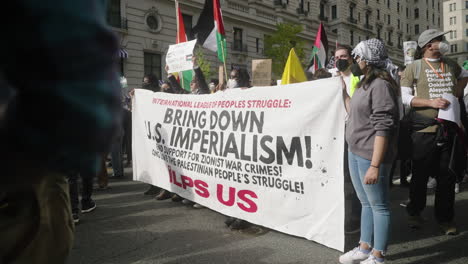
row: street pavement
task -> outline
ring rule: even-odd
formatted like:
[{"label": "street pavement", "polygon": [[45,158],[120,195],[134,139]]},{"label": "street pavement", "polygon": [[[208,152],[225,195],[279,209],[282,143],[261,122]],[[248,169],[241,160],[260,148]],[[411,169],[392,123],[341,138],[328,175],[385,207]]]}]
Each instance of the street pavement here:
[{"label": "street pavement", "polygon": [[[110,185],[111,189],[93,193],[98,206],[95,211],[81,216],[81,222],[76,228],[75,244],[69,259],[68,264],[145,264],[153,263],[176,264],[224,264],[254,264],[281,263],[288,264],[317,263],[337,263],[340,252],[305,239],[284,234],[270,229],[254,226],[242,232],[229,230],[224,224],[225,216],[209,209],[198,209],[168,200],[164,201],[157,201],[152,197],[142,195],[149,185],[131,180],[131,169],[126,169],[126,178],[119,180],[111,180]],[[468,264],[468,183],[456,197],[456,220],[461,234],[454,236],[445,236],[440,233],[433,217],[433,193],[428,195],[428,206],[423,215],[427,221],[421,230],[411,230],[407,227],[405,209],[398,204],[406,199],[408,189],[397,186],[392,189],[391,194],[393,219],[390,244],[386,263],[434,264],[439,263],[456,264]],[[357,234],[346,239],[357,243],[359,238]],[[355,246],[351,242],[349,247]]]}]

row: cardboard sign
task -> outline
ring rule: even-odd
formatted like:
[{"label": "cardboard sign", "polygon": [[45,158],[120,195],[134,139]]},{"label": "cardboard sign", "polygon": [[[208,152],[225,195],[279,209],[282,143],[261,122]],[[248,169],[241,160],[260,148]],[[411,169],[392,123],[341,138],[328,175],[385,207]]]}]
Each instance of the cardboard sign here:
[{"label": "cardboard sign", "polygon": [[270,59],[261,59],[257,60],[252,60],[252,85],[255,86],[270,86],[271,84],[272,61],[271,59]]},{"label": "cardboard sign", "polygon": [[193,61],[192,63],[193,51],[196,43],[196,39],[191,41],[185,42],[173,45],[170,45],[166,56],[166,63],[168,66],[168,73],[180,72],[193,69]]}]

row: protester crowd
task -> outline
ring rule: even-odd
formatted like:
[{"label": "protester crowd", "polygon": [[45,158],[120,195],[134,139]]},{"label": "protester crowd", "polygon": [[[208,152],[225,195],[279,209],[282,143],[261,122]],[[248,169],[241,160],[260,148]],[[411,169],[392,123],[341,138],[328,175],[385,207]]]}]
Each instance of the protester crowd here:
[{"label": "protester crowd", "polygon": [[[424,223],[421,213],[425,207],[428,188],[435,188],[435,201],[434,214],[443,234],[455,236],[458,232],[455,224],[454,213],[455,193],[459,191],[459,183],[464,179],[467,158],[465,140],[466,114],[463,96],[468,77],[467,71],[445,56],[446,48],[444,33],[436,30],[425,30],[418,39],[418,59],[405,67],[398,67],[392,63],[381,40],[373,39],[362,41],[354,48],[344,45],[337,46],[333,59],[335,71],[322,68],[307,76],[310,81],[338,76],[342,81],[343,99],[347,112],[346,122],[345,171],[345,196],[349,206],[346,217],[346,230],[348,234],[360,232],[359,246],[339,257],[340,263],[384,263],[389,240],[391,217],[389,198],[390,187],[397,182],[404,187],[409,187],[409,200],[401,204],[408,211],[408,227],[420,228]],[[226,83],[213,79],[208,84],[194,57],[194,76],[190,84],[190,91],[184,89],[174,74],[167,74],[167,81],[161,82],[153,75],[148,75],[143,78],[142,88],[157,92],[184,94],[210,94],[230,89],[250,87],[250,76],[246,69],[233,68]],[[131,104],[133,91],[129,90],[124,77],[121,81],[124,125],[116,137],[111,153],[111,164],[115,177],[123,177],[123,148],[129,167],[131,162]],[[461,106],[462,126],[437,118],[438,109],[447,109],[449,101],[430,91],[428,83],[432,82],[434,75],[442,80],[450,79],[445,90],[457,97]],[[199,209],[204,207],[167,190],[151,185],[144,194],[153,196],[159,201],[168,199]],[[89,181],[83,180],[82,212],[88,212],[96,207],[89,195]],[[248,228],[251,224],[241,219],[228,217],[224,223],[233,230]],[[72,174],[70,178],[73,211],[77,209],[76,175]],[[395,169],[400,167],[399,178],[394,180]],[[99,189],[107,188],[100,184]]]},{"label": "protester crowd", "polygon": [[[468,70],[443,55],[448,51],[448,45],[444,40],[444,32],[428,29],[418,37],[418,58],[404,68],[398,67],[390,61],[384,43],[377,39],[364,40],[354,47],[338,46],[334,55],[334,71],[320,69],[308,78],[312,80],[334,77],[341,78],[343,101],[347,112],[345,138],[345,197],[350,203],[348,233],[360,232],[359,246],[339,257],[339,263],[384,263],[389,241],[391,218],[389,195],[396,168],[400,168],[398,183],[402,186],[409,186],[408,200],[403,205],[407,211],[409,228],[420,228],[425,222],[421,215],[426,205],[427,188],[435,188],[434,216],[444,235],[458,234],[454,213],[455,193],[459,191],[467,168],[467,92]],[[23,61],[15,57],[6,57],[4,61],[9,63],[4,77],[19,91],[6,110],[1,108],[2,133],[10,140],[3,146],[10,153],[20,153],[5,167],[7,176],[12,175],[0,190],[0,234],[0,263],[26,263],[32,256],[43,262],[58,263],[65,259],[72,245],[74,224],[80,223],[80,213],[90,213],[98,207],[92,198],[94,179],[97,175],[97,191],[108,190],[108,177],[123,178],[125,167],[132,166],[132,97],[135,93],[128,87],[125,77],[120,78],[120,94],[111,55],[118,53],[115,38],[100,20],[63,7],[68,12],[51,12],[59,21],[66,16],[74,17],[78,24],[90,27],[89,32],[99,31],[101,37],[83,34],[83,42],[90,43],[75,50],[84,54],[94,54],[93,61],[86,61],[86,70],[78,67],[72,72],[56,69],[46,74],[57,75],[56,82],[44,82],[55,89],[43,89],[44,95],[34,91],[35,84],[23,81],[14,66]],[[188,91],[183,88],[175,75],[169,74],[163,83],[152,73],[143,77],[141,88],[157,92],[204,95],[237,88],[246,89],[251,87],[248,70],[236,67],[230,71],[225,82],[213,79],[208,82],[194,57],[194,75]],[[167,190],[151,185],[144,194],[153,196],[159,201],[168,199],[199,209],[204,207]],[[451,105],[444,93],[453,95],[460,104],[460,124],[438,118],[439,111]],[[39,112],[25,108],[31,101],[42,97],[46,103],[62,106],[68,117],[78,123],[64,125],[62,115],[45,105]],[[242,219],[229,217],[224,222],[232,230],[247,229],[251,224]],[[22,162],[39,153],[26,151],[33,149],[47,150],[46,157],[30,162],[31,168],[20,168]],[[35,124],[36,117],[48,116],[51,120],[44,132],[42,125],[34,132],[27,124]],[[44,47],[57,48],[64,44],[58,38],[51,38]],[[32,131],[31,142],[22,141],[19,136],[25,131]],[[93,83],[79,82],[84,75],[92,75]],[[94,3],[85,11],[102,9],[101,3]],[[87,94],[97,89],[103,93],[90,99]],[[22,53],[26,48],[9,47],[13,51]],[[107,175],[107,166],[112,167],[113,175]],[[40,49],[35,51],[36,57],[46,51]],[[60,80],[74,80],[74,86]],[[63,135],[74,136],[76,141],[67,139]],[[57,60],[55,65],[62,65],[65,61]],[[85,95],[73,96],[78,90]],[[79,124],[94,124],[84,128]],[[51,230],[57,230],[55,234],[47,234]],[[77,102],[78,98],[90,100]],[[25,111],[36,114],[27,116]],[[27,180],[18,183],[20,177]]]}]

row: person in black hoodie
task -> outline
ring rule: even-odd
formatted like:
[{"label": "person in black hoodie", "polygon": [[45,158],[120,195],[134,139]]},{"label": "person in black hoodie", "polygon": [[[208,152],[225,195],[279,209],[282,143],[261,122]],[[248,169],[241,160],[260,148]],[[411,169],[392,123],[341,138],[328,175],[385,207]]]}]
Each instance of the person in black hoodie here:
[{"label": "person in black hoodie", "polygon": [[[184,90],[179,83],[174,75],[170,74],[168,75],[168,79],[170,84],[173,88],[175,93],[180,94],[210,94],[210,90],[203,73],[200,67],[198,66],[196,57],[193,57],[193,61],[194,69],[193,67],[194,75],[190,85],[191,92]],[[168,68],[166,65],[166,70],[167,72]]]},{"label": "person in black hoodie", "polygon": [[[226,89],[246,88],[250,88],[250,78],[249,74],[246,69],[242,68],[235,68],[231,70],[228,82],[227,81]],[[249,227],[250,223],[244,220],[237,218],[233,217],[229,217],[225,220],[225,224],[232,230],[236,230],[245,229]]]},{"label": "person in black hoodie", "polygon": [[[157,196],[154,198],[157,200],[165,200],[169,199],[174,196],[174,194],[165,189],[160,188],[162,189],[161,190]],[[170,84],[170,82],[168,81],[166,81],[162,83],[161,88],[161,92],[170,93],[174,93],[174,90]]]},{"label": "person in black hoodie", "polygon": [[[168,76],[168,80],[170,84],[173,89],[174,93],[179,94],[210,94],[211,92],[205,78],[203,73],[200,67],[198,66],[196,57],[192,58],[194,69],[193,67],[194,74],[193,78],[190,84],[190,92],[182,88],[174,75],[170,74]],[[172,201],[181,201],[185,204],[193,204],[193,206],[193,207],[199,209],[204,207],[201,205],[196,203],[194,204],[190,201],[182,198],[175,193],[172,197]],[[166,65],[165,70],[168,71],[168,65]]]},{"label": "person in black hoodie", "polygon": [[[150,90],[154,92],[159,92],[162,90],[159,86],[159,81],[157,77],[157,76],[152,73],[148,74],[146,74],[143,79],[142,88],[143,89]],[[160,188],[156,186],[150,185],[150,188],[143,194],[146,195],[157,195],[161,192],[161,188]]]}]

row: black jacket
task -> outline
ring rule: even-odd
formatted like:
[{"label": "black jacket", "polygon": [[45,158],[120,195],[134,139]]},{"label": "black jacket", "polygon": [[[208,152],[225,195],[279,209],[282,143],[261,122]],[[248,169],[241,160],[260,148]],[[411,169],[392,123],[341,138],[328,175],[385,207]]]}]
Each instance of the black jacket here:
[{"label": "black jacket", "polygon": [[[210,91],[207,83],[202,71],[199,67],[195,67],[197,68],[194,68],[195,75],[195,79],[197,82],[199,88],[195,94],[210,94]],[[190,92],[182,88],[179,83],[173,75],[168,75],[168,79],[171,85],[174,90],[174,93],[179,94],[190,94]]]}]

